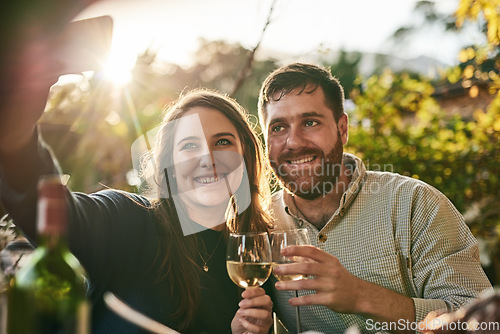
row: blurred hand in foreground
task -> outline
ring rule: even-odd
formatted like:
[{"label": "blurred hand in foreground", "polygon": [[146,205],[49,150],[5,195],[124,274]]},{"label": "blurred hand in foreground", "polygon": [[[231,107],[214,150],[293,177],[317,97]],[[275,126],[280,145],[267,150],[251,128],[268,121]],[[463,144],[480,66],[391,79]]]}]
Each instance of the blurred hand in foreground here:
[{"label": "blurred hand in foreground", "polygon": [[43,1],[22,0],[18,1],[4,1],[0,6],[0,27],[3,32],[0,37],[0,99],[0,153],[14,152],[25,144],[32,136],[36,123],[43,113],[50,88],[59,78],[61,66],[54,56],[54,45],[59,34],[74,17],[80,11],[95,0],[51,0]]},{"label": "blurred hand in foreground", "polygon": [[470,333],[479,334],[495,334],[500,333],[500,292],[490,291],[486,293],[475,302],[452,313],[448,313],[440,314],[436,312],[430,312],[424,320],[420,323],[419,328],[422,328],[422,333],[427,334],[466,334]]}]

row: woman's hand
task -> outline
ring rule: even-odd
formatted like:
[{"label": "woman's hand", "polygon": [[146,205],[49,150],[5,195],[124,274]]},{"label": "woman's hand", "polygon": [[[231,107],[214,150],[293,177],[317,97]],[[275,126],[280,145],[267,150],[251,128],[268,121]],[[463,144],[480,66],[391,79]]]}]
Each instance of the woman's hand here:
[{"label": "woman's hand", "polygon": [[50,87],[58,80],[57,65],[51,51],[51,37],[30,31],[22,35],[15,45],[5,51],[2,69],[2,82],[0,111],[3,119],[0,123],[0,153],[14,152],[25,144],[31,137],[37,122],[44,110]]},{"label": "woman's hand", "polygon": [[66,1],[52,0],[42,2],[11,4],[2,9],[0,27],[7,32],[0,37],[0,47],[2,51],[0,55],[0,153],[8,154],[13,153],[24,146],[32,137],[36,123],[43,113],[49,92],[50,87],[57,81],[62,69],[62,65],[55,56],[55,47],[59,33],[80,10],[95,0],[70,0]]},{"label": "woman's hand", "polygon": [[268,333],[272,323],[272,308],[273,304],[269,296],[265,294],[264,288],[259,287],[254,288],[247,288],[242,294],[243,299],[239,304],[240,308],[236,313],[231,324],[232,333],[236,334],[253,333],[251,334],[264,333]]}]

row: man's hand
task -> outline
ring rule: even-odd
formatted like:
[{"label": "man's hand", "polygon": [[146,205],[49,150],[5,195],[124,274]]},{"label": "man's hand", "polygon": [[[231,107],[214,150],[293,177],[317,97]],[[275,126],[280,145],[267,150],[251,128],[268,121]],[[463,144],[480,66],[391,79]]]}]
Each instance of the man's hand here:
[{"label": "man's hand", "polygon": [[282,254],[288,257],[302,257],[307,261],[281,265],[274,269],[276,273],[281,275],[290,274],[301,274],[314,277],[296,281],[278,281],[275,286],[277,290],[307,290],[314,291],[316,293],[289,299],[289,303],[293,306],[314,305],[323,305],[335,312],[357,314],[382,322],[391,322],[403,319],[411,322],[415,320],[415,311],[412,299],[408,297],[384,288],[373,283],[362,280],[348,272],[336,257],[308,244],[307,246],[290,246],[282,250]]},{"label": "man's hand", "polygon": [[255,288],[247,288],[242,294],[243,299],[239,304],[240,308],[236,313],[231,324],[232,333],[236,334],[251,333],[268,333],[269,330],[272,324],[272,302],[269,296],[265,294],[264,289],[259,287]]},{"label": "man's hand", "polygon": [[314,305],[322,305],[327,307],[336,312],[347,313],[359,313],[360,305],[363,301],[364,289],[364,282],[351,274],[344,268],[337,258],[313,246],[291,246],[282,250],[282,254],[288,257],[297,256],[308,259],[308,262],[299,262],[277,266],[274,270],[279,275],[297,273],[315,277],[309,279],[294,281],[280,281],[276,283],[276,289],[281,290],[311,290],[316,292],[315,294],[302,296],[295,298],[291,298],[289,302],[291,306]]}]

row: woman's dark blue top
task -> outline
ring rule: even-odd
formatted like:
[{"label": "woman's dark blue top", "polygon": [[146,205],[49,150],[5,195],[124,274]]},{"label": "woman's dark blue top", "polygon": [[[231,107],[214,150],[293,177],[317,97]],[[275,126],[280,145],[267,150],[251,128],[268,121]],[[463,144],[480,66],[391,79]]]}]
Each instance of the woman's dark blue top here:
[{"label": "woman's dark blue top", "polygon": [[[159,232],[155,218],[147,200],[137,195],[110,190],[90,195],[73,193],[72,223],[69,235],[72,250],[79,259],[87,271],[91,285],[91,293],[94,301],[93,314],[93,323],[94,333],[139,333],[140,329],[118,317],[103,304],[102,295],[105,291],[110,291],[132,307],[152,318],[171,327],[178,327],[167,316],[175,311],[183,292],[172,288],[168,278],[157,282],[159,267],[162,258],[158,251],[160,242],[168,242],[164,234]],[[241,292],[228,276],[225,263],[226,243],[220,232],[209,229],[198,233],[200,241],[199,249],[205,260],[213,253],[208,261],[209,272],[202,271],[203,262],[199,256],[196,260],[200,268],[199,272],[202,291],[200,303],[194,323],[182,333],[229,333],[232,319],[237,310]],[[204,253],[205,246],[209,253]]]}]

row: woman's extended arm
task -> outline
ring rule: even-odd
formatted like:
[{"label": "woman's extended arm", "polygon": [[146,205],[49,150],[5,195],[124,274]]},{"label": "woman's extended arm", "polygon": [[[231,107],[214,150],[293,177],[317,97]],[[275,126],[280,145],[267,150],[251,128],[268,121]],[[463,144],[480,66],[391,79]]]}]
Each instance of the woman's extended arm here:
[{"label": "woman's extended arm", "polygon": [[38,139],[37,122],[43,113],[51,87],[61,74],[61,65],[56,61],[54,43],[58,34],[77,12],[94,0],[74,0],[66,1],[48,0],[41,5],[37,3],[13,2],[3,6],[0,12],[0,23],[2,30],[8,32],[0,36],[0,104],[0,196],[3,204],[10,213],[15,202],[22,209],[12,213],[20,224],[30,222],[32,226],[23,226],[27,234],[33,236],[36,206],[36,184],[40,175],[53,173],[57,171],[47,150],[43,148]]}]

